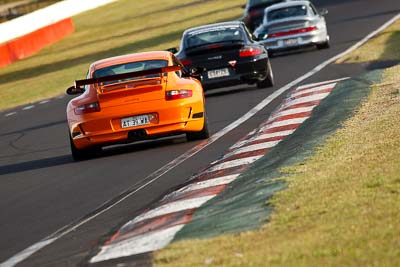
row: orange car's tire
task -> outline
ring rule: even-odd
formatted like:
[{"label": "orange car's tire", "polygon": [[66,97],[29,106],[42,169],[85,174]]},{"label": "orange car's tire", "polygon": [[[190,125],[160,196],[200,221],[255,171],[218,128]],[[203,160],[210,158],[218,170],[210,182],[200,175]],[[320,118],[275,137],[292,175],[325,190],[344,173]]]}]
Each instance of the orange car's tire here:
[{"label": "orange car's tire", "polygon": [[85,149],[78,149],[73,142],[72,138],[70,136],[70,145],[72,158],[76,161],[79,161],[89,159],[97,155],[101,150],[101,148],[99,147],[93,147]]},{"label": "orange car's tire", "polygon": [[209,133],[208,120],[206,116],[205,115],[203,127],[201,131],[197,132],[187,132],[186,135],[188,141],[202,140],[205,139],[209,138],[210,134]]}]

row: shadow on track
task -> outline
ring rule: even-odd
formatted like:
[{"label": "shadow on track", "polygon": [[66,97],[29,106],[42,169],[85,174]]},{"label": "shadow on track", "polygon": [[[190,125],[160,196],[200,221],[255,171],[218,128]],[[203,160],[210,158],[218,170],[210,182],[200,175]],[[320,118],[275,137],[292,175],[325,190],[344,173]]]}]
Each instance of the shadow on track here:
[{"label": "shadow on track", "polygon": [[108,147],[104,148],[101,154],[97,156],[97,158],[114,156],[147,150],[156,149],[164,147],[171,146],[175,144],[186,143],[186,137],[183,135],[176,135],[174,136],[166,137],[158,139],[142,141],[137,142],[133,143],[113,146]]},{"label": "shadow on track", "polygon": [[148,150],[155,149],[176,144],[185,143],[187,139],[183,136],[174,136],[155,140],[145,141],[130,144],[114,146],[106,148],[98,155],[93,158],[79,162],[75,162],[72,158],[70,154],[42,159],[32,160],[24,162],[16,163],[0,166],[0,175],[10,174],[41,169],[53,167],[70,164],[75,168],[79,166],[80,163],[93,161],[95,163],[96,160],[102,158],[116,156],[131,153]]},{"label": "shadow on track", "polygon": [[43,159],[35,160],[24,162],[6,165],[7,166],[1,166],[0,169],[0,175],[2,175],[27,171],[39,169],[51,167],[72,163],[72,158],[68,155],[63,155],[65,156],[61,156]]}]

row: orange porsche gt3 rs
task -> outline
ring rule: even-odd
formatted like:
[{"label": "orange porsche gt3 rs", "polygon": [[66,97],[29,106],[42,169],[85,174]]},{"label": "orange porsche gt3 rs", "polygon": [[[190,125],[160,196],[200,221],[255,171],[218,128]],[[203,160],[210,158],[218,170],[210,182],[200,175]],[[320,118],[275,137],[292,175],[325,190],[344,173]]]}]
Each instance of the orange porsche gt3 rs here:
[{"label": "orange porsche gt3 rs", "polygon": [[69,102],[67,108],[67,116],[72,156],[76,160],[84,159],[95,155],[103,146],[122,143],[127,143],[170,135],[186,133],[187,140],[207,139],[209,134],[205,110],[204,94],[201,83],[183,70],[179,61],[172,53],[164,51],[148,52],[120,56],[97,61],[90,65],[86,79],[75,81],[75,85],[67,89],[67,95],[82,94]]}]

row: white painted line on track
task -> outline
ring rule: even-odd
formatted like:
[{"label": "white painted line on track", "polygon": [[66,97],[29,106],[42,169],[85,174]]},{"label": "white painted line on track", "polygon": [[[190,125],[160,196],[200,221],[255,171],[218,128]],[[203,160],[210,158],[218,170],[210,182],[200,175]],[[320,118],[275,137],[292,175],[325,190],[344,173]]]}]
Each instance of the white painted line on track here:
[{"label": "white painted line on track", "polygon": [[[0,264],[0,267],[12,267],[24,260],[44,247],[39,248],[35,248],[38,243],[44,242],[48,245],[73,231],[107,211],[147,186],[157,180],[163,175],[193,156],[209,145],[216,141],[223,136],[249,119],[278,97],[293,87],[317,73],[330,64],[342,57],[350,53],[359,47],[400,18],[400,13],[399,13],[376,30],[372,32],[364,38],[343,52],[319,64],[310,71],[275,91],[263,100],[243,116],[209,138],[198,145],[167,164],[148,176],[139,183],[144,182],[144,183],[134,190],[130,189],[122,193],[124,196],[114,203],[107,205],[97,213],[76,223],[73,223],[64,227],[47,237],[15,255],[4,262]],[[138,186],[136,183],[134,186]]]},{"label": "white painted line on track", "polygon": [[329,93],[319,93],[321,94],[317,94],[309,96],[299,98],[292,100],[287,103],[281,106],[285,109],[291,106],[293,106],[299,104],[315,101],[318,101],[324,99],[327,95],[328,97]]},{"label": "white painted line on track", "polygon": [[14,266],[20,262],[24,259],[28,258],[29,256],[50,244],[54,242],[57,238],[53,238],[49,239],[46,239],[38,242],[23,251],[19,253],[15,256],[6,261],[0,264],[0,267],[10,267]]},{"label": "white painted line on track", "polygon": [[288,130],[286,131],[282,131],[271,133],[264,134],[260,134],[243,141],[239,142],[231,147],[230,149],[232,150],[246,145],[252,142],[260,140],[269,138],[284,137],[293,133],[296,130]]},{"label": "white painted line on track", "polygon": [[36,106],[32,105],[28,105],[30,106],[26,106],[21,109],[24,111],[29,110],[34,108]]},{"label": "white painted line on track", "polygon": [[45,104],[50,102],[51,101],[47,99],[39,102],[40,105]]},{"label": "white painted line on track", "polygon": [[196,198],[180,200],[165,204],[161,206],[157,207],[138,216],[133,220],[128,223],[129,225],[137,223],[144,220],[164,215],[185,210],[199,207],[206,202],[212,198],[216,196],[215,195],[211,195],[209,196],[205,196]]},{"label": "white painted line on track", "polygon": [[279,118],[282,117],[290,115],[294,115],[302,113],[310,112],[317,106],[315,105],[311,106],[298,108],[294,108],[281,111],[276,114],[275,114],[268,119],[268,122]]},{"label": "white painted line on track", "polygon": [[18,114],[16,113],[18,112],[11,112],[9,113],[8,113],[3,116],[8,117]]},{"label": "white painted line on track", "polygon": [[263,131],[274,128],[291,125],[298,124],[300,124],[304,122],[309,117],[303,117],[301,118],[297,118],[280,121],[274,122],[265,126],[261,128],[261,131]]},{"label": "white painted line on track", "polygon": [[316,87],[310,88],[312,89],[307,89],[303,90],[290,94],[290,98],[294,98],[298,96],[310,93],[314,93],[316,92],[325,90],[334,88],[335,87],[337,83],[333,83],[329,84]]},{"label": "white painted line on track", "polygon": [[256,141],[264,139],[278,137],[283,137],[291,134],[296,130],[289,130],[285,131],[281,131],[272,133],[262,134],[249,141]]},{"label": "white painted line on track", "polygon": [[248,136],[252,135],[256,133],[257,129],[252,130],[249,134],[248,132],[247,136]]},{"label": "white painted line on track", "polygon": [[139,254],[156,250],[161,249],[172,241],[175,235],[184,225],[178,225],[165,229],[148,233],[124,240],[108,245],[102,247],[100,252],[89,261],[92,263],[94,263],[107,260]]},{"label": "white painted line on track", "polygon": [[220,163],[213,166],[205,170],[204,173],[208,173],[210,172],[217,171],[225,169],[249,164],[253,163],[257,160],[263,156],[250,156],[252,157],[247,157],[233,160]]},{"label": "white painted line on track", "polygon": [[242,147],[235,150],[225,155],[224,158],[227,158],[237,154],[249,152],[258,150],[271,148],[277,145],[280,141],[280,140],[276,141],[271,141],[258,144],[242,146]]},{"label": "white painted line on track", "polygon": [[305,89],[303,88],[308,88],[318,86],[324,84],[332,83],[336,83],[342,81],[350,79],[350,77],[346,77],[342,78],[333,80],[331,80],[315,83],[308,84],[300,86],[296,88],[295,92],[298,91]]},{"label": "white painted line on track", "polygon": [[209,188],[210,187],[228,184],[235,180],[239,175],[240,174],[235,174],[233,175],[229,175],[202,181],[196,183],[190,184],[174,192],[166,197],[173,195],[177,193],[184,193],[196,190]]}]

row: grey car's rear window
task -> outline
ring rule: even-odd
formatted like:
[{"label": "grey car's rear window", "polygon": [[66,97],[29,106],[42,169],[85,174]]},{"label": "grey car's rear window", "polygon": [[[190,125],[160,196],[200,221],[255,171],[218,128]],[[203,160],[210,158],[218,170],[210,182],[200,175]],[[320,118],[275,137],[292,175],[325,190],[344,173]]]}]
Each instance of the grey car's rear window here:
[{"label": "grey car's rear window", "polygon": [[267,13],[267,20],[270,21],[284,19],[297,16],[303,16],[307,15],[307,6],[303,5],[300,5],[296,6],[292,6],[273,10]]}]

